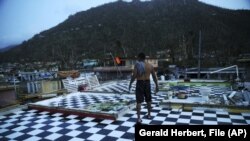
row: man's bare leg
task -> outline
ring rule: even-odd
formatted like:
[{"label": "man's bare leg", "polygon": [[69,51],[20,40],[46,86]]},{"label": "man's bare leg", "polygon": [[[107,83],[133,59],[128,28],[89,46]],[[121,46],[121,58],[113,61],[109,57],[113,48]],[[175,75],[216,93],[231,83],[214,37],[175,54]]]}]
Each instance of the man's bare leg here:
[{"label": "man's bare leg", "polygon": [[136,107],[137,111],[137,121],[140,122],[141,122],[140,116],[141,108],[141,103],[137,103]]},{"label": "man's bare leg", "polygon": [[151,102],[147,102],[148,115],[148,118],[151,118],[151,111],[152,107],[151,106]]}]

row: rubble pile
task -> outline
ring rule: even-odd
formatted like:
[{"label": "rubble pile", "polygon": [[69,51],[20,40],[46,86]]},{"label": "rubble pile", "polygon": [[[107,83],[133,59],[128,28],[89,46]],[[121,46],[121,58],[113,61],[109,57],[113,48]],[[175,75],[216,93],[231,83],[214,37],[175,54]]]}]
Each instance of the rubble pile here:
[{"label": "rubble pile", "polygon": [[[228,105],[244,106],[249,106],[250,100],[250,92],[248,91],[232,91],[231,93],[227,95],[228,101]],[[226,101],[225,103],[227,103]]]}]

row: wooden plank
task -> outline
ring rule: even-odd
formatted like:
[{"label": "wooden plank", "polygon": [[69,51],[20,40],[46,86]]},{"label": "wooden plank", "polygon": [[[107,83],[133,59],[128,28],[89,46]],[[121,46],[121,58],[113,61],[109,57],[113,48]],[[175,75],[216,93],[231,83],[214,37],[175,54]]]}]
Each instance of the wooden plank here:
[{"label": "wooden plank", "polygon": [[183,108],[183,110],[192,110],[194,108],[201,107],[215,109],[215,110],[218,109],[225,109],[232,112],[239,113],[246,112],[250,112],[250,106],[241,106],[225,105],[209,104],[200,104],[196,103],[198,104],[182,103],[176,103],[166,102],[162,102],[161,101],[160,106],[170,106],[172,108]]}]

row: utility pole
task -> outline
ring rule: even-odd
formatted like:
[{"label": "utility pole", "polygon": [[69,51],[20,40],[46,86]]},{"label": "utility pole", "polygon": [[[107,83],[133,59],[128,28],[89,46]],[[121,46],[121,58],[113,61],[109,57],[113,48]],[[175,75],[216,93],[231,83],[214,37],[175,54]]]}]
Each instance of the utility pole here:
[{"label": "utility pole", "polygon": [[15,95],[16,93],[16,81],[14,73],[12,74],[12,78],[14,81],[14,85]]},{"label": "utility pole", "polygon": [[124,47],[121,45],[122,50],[123,48],[124,57],[127,57],[127,55]]},{"label": "utility pole", "polygon": [[106,62],[105,64],[106,58],[106,47],[104,45],[104,67],[106,66]]},{"label": "utility pole", "polygon": [[201,58],[201,29],[199,32],[199,44],[198,57],[198,79],[200,79],[200,72]]},{"label": "utility pole", "polygon": [[117,79],[119,74],[119,72],[121,77],[122,75],[122,74],[118,66],[115,61],[115,59],[111,52],[110,51],[110,56],[111,56],[114,63],[115,68],[116,66],[117,72]]}]

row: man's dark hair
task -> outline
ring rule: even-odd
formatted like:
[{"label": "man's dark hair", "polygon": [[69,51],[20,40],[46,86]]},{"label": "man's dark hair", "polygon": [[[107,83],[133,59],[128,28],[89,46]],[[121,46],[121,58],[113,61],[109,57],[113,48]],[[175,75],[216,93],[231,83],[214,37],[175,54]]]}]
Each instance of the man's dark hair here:
[{"label": "man's dark hair", "polygon": [[144,53],[140,53],[138,54],[138,58],[140,61],[144,61],[145,59],[145,54]]}]

